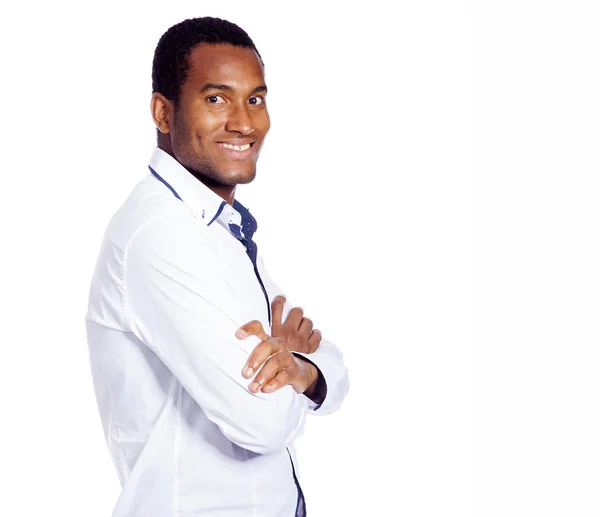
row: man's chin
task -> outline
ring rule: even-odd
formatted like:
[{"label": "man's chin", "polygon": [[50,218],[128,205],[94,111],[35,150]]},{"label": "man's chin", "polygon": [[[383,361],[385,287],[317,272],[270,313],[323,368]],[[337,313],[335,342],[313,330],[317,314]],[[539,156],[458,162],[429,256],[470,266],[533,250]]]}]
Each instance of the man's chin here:
[{"label": "man's chin", "polygon": [[241,171],[232,171],[228,173],[221,173],[220,178],[223,184],[227,185],[232,186],[243,184],[247,184],[253,181],[256,175],[256,170],[246,171]]},{"label": "man's chin", "polygon": [[188,171],[198,179],[207,185],[214,185],[235,186],[241,184],[247,184],[254,180],[256,173],[256,169],[248,170],[219,170],[213,167],[209,168],[188,168]]},{"label": "man's chin", "polygon": [[237,185],[248,184],[252,182],[255,178],[255,174],[250,175],[252,176],[246,176],[242,178],[236,183]]}]

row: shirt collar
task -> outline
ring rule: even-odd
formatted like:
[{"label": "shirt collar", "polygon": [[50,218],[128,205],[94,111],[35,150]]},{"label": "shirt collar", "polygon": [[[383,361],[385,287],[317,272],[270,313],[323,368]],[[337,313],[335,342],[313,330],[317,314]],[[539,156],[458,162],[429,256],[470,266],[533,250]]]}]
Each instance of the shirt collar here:
[{"label": "shirt collar", "polygon": [[233,206],[223,202],[214,218],[214,220],[226,228],[237,238],[245,242],[251,240],[257,229],[257,221],[246,207],[236,200],[234,200]]},{"label": "shirt collar", "polygon": [[174,194],[177,193],[181,200],[187,204],[198,217],[208,225],[217,221],[231,232],[230,224],[234,224],[240,227],[244,237],[251,239],[257,228],[256,219],[250,214],[249,210],[238,201],[234,200],[233,206],[229,204],[198,180],[173,157],[156,146],[148,164],[151,168]]},{"label": "shirt collar", "polygon": [[176,192],[183,202],[187,204],[198,217],[208,225],[223,212],[222,204],[227,205],[225,201],[198,180],[173,157],[158,147],[157,146],[154,150],[149,162],[150,167],[171,190]]}]

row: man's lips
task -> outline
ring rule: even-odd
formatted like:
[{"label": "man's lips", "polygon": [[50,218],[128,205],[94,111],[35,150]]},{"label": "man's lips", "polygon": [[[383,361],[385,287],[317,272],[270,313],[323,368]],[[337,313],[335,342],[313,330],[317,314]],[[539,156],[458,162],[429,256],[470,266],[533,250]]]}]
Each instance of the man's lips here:
[{"label": "man's lips", "polygon": [[238,139],[240,140],[225,142],[227,141],[217,142],[218,148],[226,154],[230,158],[236,160],[245,160],[251,158],[254,154],[254,149],[253,149],[255,142],[252,140],[246,140]]}]

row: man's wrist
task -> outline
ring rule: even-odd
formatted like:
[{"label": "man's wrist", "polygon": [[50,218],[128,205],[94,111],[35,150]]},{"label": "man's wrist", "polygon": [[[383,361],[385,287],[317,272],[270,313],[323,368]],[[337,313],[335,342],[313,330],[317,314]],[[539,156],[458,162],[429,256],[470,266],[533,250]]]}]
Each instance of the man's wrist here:
[{"label": "man's wrist", "polygon": [[311,362],[307,359],[301,356],[296,356],[296,361],[302,361],[301,366],[307,369],[308,381],[307,389],[302,393],[316,404],[322,404],[325,398],[326,392],[326,384],[318,368]]}]

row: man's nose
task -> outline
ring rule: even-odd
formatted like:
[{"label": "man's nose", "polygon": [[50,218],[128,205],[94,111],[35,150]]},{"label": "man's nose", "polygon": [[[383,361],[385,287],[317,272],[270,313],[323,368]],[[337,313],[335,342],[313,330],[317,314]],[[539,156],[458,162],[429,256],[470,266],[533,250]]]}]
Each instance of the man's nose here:
[{"label": "man's nose", "polygon": [[246,135],[252,132],[254,129],[250,114],[246,105],[237,104],[232,106],[231,111],[226,126],[226,131],[237,132]]}]

